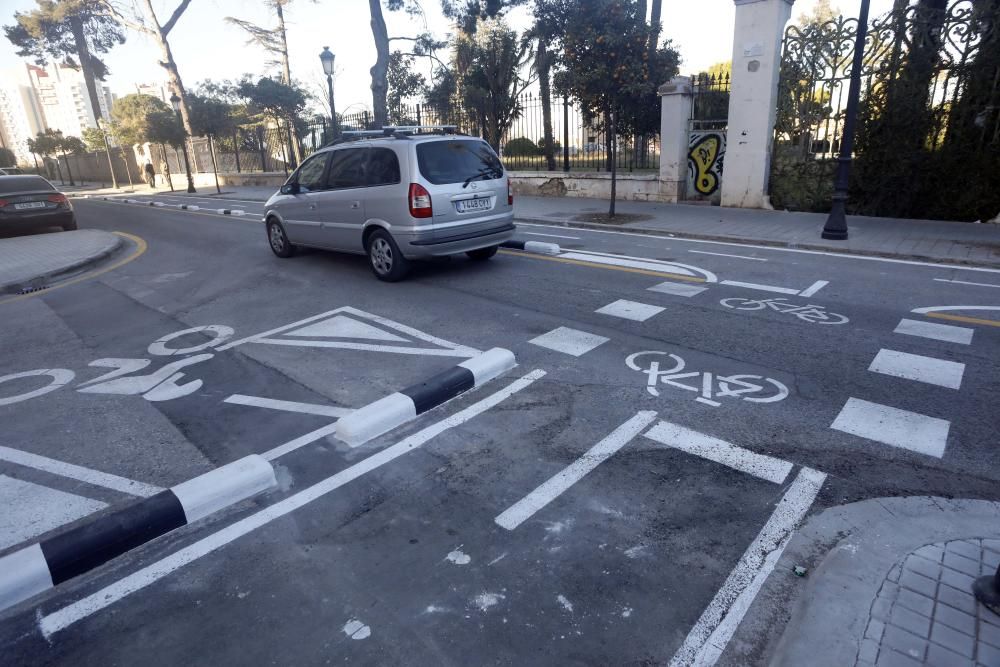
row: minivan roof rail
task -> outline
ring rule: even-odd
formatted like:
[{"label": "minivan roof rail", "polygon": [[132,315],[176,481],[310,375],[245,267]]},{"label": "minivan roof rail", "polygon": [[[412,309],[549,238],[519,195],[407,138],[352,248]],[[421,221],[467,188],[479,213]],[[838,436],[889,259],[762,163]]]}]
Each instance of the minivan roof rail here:
[{"label": "minivan roof rail", "polygon": [[349,130],[341,132],[341,137],[333,140],[324,145],[323,148],[337,145],[351,141],[355,141],[367,138],[386,138],[409,139],[412,135],[423,134],[464,134],[459,132],[457,125],[414,125],[410,126],[385,126],[380,130]]}]

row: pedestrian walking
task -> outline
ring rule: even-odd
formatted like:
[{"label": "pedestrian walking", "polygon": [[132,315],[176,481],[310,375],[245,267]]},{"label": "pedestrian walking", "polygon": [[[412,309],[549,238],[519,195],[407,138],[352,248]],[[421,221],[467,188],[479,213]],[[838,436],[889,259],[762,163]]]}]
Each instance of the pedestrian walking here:
[{"label": "pedestrian walking", "polygon": [[155,170],[151,162],[148,159],[143,167],[145,179],[148,185],[151,189],[155,187]]}]

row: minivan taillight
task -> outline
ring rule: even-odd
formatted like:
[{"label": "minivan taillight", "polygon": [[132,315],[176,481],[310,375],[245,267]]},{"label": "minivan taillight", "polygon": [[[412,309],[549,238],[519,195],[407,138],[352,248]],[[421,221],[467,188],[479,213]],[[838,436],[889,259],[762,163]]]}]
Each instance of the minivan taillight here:
[{"label": "minivan taillight", "polygon": [[508,176],[507,183],[507,197],[508,205],[513,205],[514,196],[512,186],[511,180]]},{"label": "minivan taillight", "polygon": [[410,215],[415,218],[428,218],[432,217],[433,213],[430,193],[422,185],[415,183],[411,183],[409,187],[408,200]]}]

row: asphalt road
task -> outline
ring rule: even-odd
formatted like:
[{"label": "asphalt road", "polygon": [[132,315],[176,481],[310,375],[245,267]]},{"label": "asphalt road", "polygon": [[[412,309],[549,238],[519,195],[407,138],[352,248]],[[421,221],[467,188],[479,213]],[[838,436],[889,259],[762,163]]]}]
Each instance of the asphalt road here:
[{"label": "asphalt road", "polygon": [[[279,490],[187,526],[1,614],[0,642],[7,664],[514,664],[664,664],[701,646],[710,632],[740,620],[729,613],[731,580],[759,573],[769,539],[781,540],[800,515],[865,498],[913,495],[1000,499],[996,406],[1000,400],[1000,273],[524,224],[519,238],[559,243],[564,254],[554,257],[505,251],[486,264],[459,259],[422,264],[405,283],[375,281],[364,258],[312,251],[279,260],[268,250],[257,202],[215,203],[248,212],[242,217],[78,199],[80,226],[130,233],[147,246],[133,262],[76,284],[0,304],[0,445],[163,488],[249,454],[278,451]],[[475,350],[513,350],[515,370],[354,449],[328,433],[333,419],[450,367]],[[122,492],[12,462],[0,449],[0,495],[16,480],[30,485],[0,525],[0,551],[134,499]],[[44,376],[6,377],[35,369],[69,369],[74,378],[56,391],[24,397],[49,382]],[[903,319],[937,337],[972,337],[968,343],[896,333]],[[158,380],[141,379],[172,363],[170,387],[142,396]],[[318,415],[278,408],[261,399],[297,402]],[[95,378],[129,367],[125,382]]]}]

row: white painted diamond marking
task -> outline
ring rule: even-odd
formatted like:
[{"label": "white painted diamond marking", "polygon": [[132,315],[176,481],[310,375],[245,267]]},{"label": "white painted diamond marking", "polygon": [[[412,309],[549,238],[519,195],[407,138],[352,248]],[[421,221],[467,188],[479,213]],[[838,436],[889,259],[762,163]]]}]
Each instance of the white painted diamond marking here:
[{"label": "white painted diamond marking", "polygon": [[595,311],[596,313],[608,315],[630,320],[642,322],[665,310],[665,308],[648,304],[626,300],[618,300]]},{"label": "white painted diamond marking", "polygon": [[648,288],[648,290],[683,297],[693,297],[707,290],[707,288],[694,285],[676,283],[668,281],[666,281]]},{"label": "white painted diamond marking", "polygon": [[594,349],[609,340],[605,337],[566,327],[559,327],[547,333],[530,340],[530,343],[549,349],[578,357]]}]

